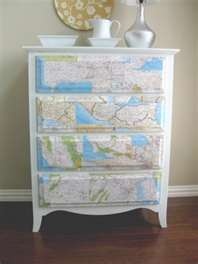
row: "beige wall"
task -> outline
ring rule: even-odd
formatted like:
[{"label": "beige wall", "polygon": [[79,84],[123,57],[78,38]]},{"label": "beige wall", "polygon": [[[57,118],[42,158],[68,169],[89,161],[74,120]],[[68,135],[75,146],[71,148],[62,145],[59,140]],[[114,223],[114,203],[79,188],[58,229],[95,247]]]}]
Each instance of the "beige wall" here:
[{"label": "beige wall", "polygon": [[[20,48],[25,44],[38,44],[36,37],[37,34],[57,34],[72,33],[72,30],[63,25],[56,15],[52,4],[53,0],[0,0],[0,102],[0,189],[24,188],[30,188],[29,150],[28,135],[28,122],[27,75],[26,52]],[[196,155],[198,150],[196,124],[196,82],[198,85],[198,80],[196,80],[196,43],[198,43],[198,33],[196,29],[196,16],[198,9],[195,3],[190,0],[161,0],[160,4],[148,8],[147,15],[149,23],[155,30],[157,34],[157,38],[156,47],[169,48],[179,48],[183,51],[176,57],[173,123],[172,158],[171,161],[171,176],[170,185],[198,184],[198,179],[197,175],[198,169]],[[135,13],[133,8],[122,5],[116,0],[116,3],[113,14],[113,18],[119,19],[122,24],[121,36],[133,21]],[[90,33],[80,32],[80,43],[86,45],[86,38]]]},{"label": "beige wall", "polygon": [[[196,43],[196,63],[197,61],[196,66],[196,85],[195,102],[196,119],[196,126],[197,124],[196,131],[196,144],[197,142],[196,154],[197,160],[198,158],[198,26],[196,28],[197,33],[196,38],[197,36]],[[196,18],[196,25],[198,25],[198,2],[197,0]],[[198,182],[198,161],[197,163],[197,184]]]}]

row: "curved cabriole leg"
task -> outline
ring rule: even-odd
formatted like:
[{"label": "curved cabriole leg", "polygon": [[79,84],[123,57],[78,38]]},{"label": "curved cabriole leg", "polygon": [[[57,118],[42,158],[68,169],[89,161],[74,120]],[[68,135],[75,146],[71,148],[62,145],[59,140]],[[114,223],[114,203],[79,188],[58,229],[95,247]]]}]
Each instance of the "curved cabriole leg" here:
[{"label": "curved cabriole leg", "polygon": [[166,210],[160,210],[158,214],[159,218],[159,221],[161,228],[167,228],[167,214]]},{"label": "curved cabriole leg", "polygon": [[42,215],[37,213],[34,213],[33,220],[33,232],[39,232],[41,225],[42,219]]}]

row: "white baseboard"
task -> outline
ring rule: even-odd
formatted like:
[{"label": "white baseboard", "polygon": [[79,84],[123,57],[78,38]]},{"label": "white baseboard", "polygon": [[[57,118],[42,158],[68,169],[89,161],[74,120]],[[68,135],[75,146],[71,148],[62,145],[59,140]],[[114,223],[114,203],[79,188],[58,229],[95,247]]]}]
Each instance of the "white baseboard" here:
[{"label": "white baseboard", "polygon": [[184,185],[180,186],[169,186],[169,197],[191,197],[198,196],[198,185]]},{"label": "white baseboard", "polygon": [[[32,199],[31,189],[7,189],[5,190],[0,190],[0,202],[4,202],[2,201],[9,202],[14,202],[14,201],[18,202],[22,202],[31,201]],[[181,186],[169,186],[169,197],[189,197],[198,196],[198,185],[185,185]]]},{"label": "white baseboard", "polygon": [[14,201],[18,202],[22,202],[31,201],[32,199],[32,194],[31,189],[9,189],[1,190],[0,188],[0,202],[14,202]]}]

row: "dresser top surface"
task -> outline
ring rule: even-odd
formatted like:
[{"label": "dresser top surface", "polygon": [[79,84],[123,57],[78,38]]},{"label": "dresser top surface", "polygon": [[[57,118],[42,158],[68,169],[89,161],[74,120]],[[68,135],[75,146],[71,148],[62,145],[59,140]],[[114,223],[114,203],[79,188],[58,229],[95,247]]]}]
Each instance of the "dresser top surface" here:
[{"label": "dresser top surface", "polygon": [[51,53],[55,52],[57,53],[61,52],[85,53],[103,53],[120,54],[118,53],[127,54],[136,54],[151,55],[149,54],[156,55],[174,55],[180,51],[179,49],[169,49],[149,48],[145,49],[139,48],[118,47],[114,48],[104,47],[67,47],[63,48],[58,47],[48,48],[41,46],[23,46],[23,50],[24,49],[30,52],[46,52]]}]

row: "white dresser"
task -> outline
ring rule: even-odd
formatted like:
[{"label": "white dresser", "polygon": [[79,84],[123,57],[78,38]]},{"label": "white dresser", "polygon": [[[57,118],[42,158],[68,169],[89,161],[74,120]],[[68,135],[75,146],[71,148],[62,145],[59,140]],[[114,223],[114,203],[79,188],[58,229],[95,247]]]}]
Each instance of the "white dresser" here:
[{"label": "white dresser", "polygon": [[81,214],[104,215],[124,212],[138,208],[146,208],[158,213],[161,226],[166,227],[167,202],[169,171],[171,133],[173,73],[174,56],[179,50],[155,49],[107,48],[90,48],[86,47],[60,48],[25,47],[29,53],[29,97],[31,160],[33,211],[34,218],[33,231],[38,233],[41,223],[42,217],[56,210],[62,210]]}]

